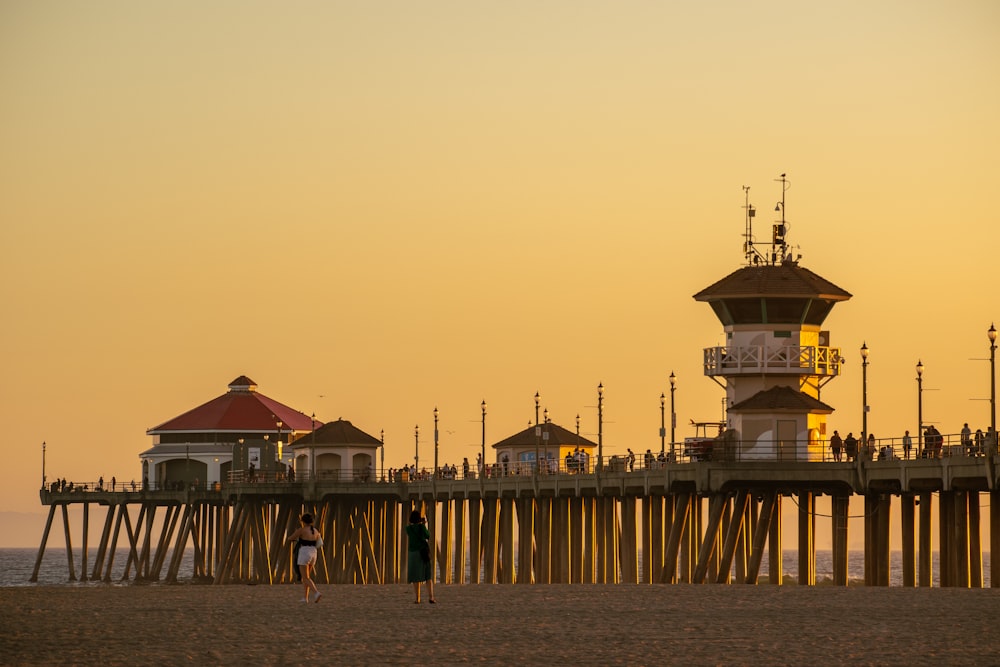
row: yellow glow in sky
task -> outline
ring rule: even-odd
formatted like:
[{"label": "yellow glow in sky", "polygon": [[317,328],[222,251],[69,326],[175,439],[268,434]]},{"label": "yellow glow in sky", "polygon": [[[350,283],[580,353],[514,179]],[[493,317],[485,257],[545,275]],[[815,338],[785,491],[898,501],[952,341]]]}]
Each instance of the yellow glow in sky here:
[{"label": "yellow glow in sky", "polygon": [[344,417],[372,435],[385,429],[387,466],[412,461],[413,425],[430,434],[434,406],[440,408],[442,462],[457,463],[479,450],[481,400],[488,402],[487,439],[490,444],[526,427],[538,391],[554,422],[571,429],[579,412],[585,436],[597,434],[596,386],[605,385],[605,452],[659,448],[659,398],[674,371],[680,439],[688,422],[720,418],[722,390],[702,373],[702,349],[722,342],[721,324],[690,296],[742,265],[743,185],[749,185],[763,236],[781,188],[773,180],[786,171],[789,238],[803,265],[855,295],[835,308],[826,326],[848,361],[843,375],[823,389],[822,399],[836,408],[829,428],[861,430],[860,345],[868,344],[869,430],[882,438],[916,427],[915,363],[924,362],[924,416],[946,434],[989,423],[988,327],[999,320],[997,184],[1000,180],[1000,7],[995,2],[769,3],[552,2],[39,2],[11,0],[0,5],[0,188],[3,381],[0,387],[8,450],[0,511],[40,512],[41,442],[48,442],[48,477],[88,480],[138,477],[146,429],[220,394],[241,373],[256,380],[262,393],[325,420]]}]

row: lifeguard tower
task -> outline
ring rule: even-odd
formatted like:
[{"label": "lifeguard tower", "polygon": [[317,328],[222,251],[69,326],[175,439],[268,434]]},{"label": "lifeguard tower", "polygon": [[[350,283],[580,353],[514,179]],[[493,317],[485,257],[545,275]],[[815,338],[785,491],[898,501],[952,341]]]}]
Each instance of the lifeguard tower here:
[{"label": "lifeguard tower", "polygon": [[839,348],[830,346],[830,334],[821,327],[835,304],[851,298],[851,294],[798,264],[800,256],[792,257],[785,239],[790,225],[785,216],[785,195],[790,185],[783,173],[778,181],[782,187],[781,199],[774,208],[781,216],[772,226],[770,243],[756,243],[752,230],[755,211],[749,200],[749,187],[745,187],[746,229],[744,247],[746,265],[694,295],[695,300],[708,302],[724,327],[726,345],[704,348],[704,374],[726,389],[726,430],[713,450],[713,459],[738,460],[822,460],[825,449],[826,418],[834,409],[820,400],[821,387],[840,374],[842,359]]}]

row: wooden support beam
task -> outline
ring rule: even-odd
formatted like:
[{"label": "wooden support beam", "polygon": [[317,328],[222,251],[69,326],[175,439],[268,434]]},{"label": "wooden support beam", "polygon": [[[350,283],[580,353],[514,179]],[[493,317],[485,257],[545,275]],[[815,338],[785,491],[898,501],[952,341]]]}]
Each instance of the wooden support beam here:
[{"label": "wooden support beam", "polygon": [[[516,578],[516,584],[529,584],[533,582],[533,565],[535,549],[534,539],[536,503],[534,498],[520,498],[515,503],[518,526],[518,556]],[[505,571],[505,580],[507,575]]]},{"label": "wooden support beam", "polygon": [[666,544],[664,562],[660,583],[675,583],[677,579],[677,564],[679,552],[683,538],[687,530],[687,524],[690,513],[691,493],[681,493],[676,496],[674,514]]},{"label": "wooden support beam", "polygon": [[88,550],[89,528],[89,511],[90,503],[84,502],[82,505],[83,523],[83,527],[81,543],[81,574],[80,581],[88,581],[87,571],[88,567]]},{"label": "wooden support beam", "polygon": [[969,585],[973,588],[982,588],[984,582],[981,532],[980,523],[981,519],[980,502],[980,492],[971,490],[968,494],[969,556]]},{"label": "wooden support beam", "polygon": [[812,492],[800,492],[799,496],[798,509],[798,554],[799,570],[798,577],[800,585],[809,586],[815,586],[815,496]]},{"label": "wooden support beam", "polygon": [[468,552],[465,547],[469,537],[465,519],[466,509],[472,501],[464,498],[454,500],[455,506],[455,561],[453,570],[451,580],[457,584],[462,584],[467,583],[465,572],[466,567],[469,563],[468,556]]},{"label": "wooden support beam", "polygon": [[831,538],[833,553],[833,584],[837,586],[848,586],[849,581],[848,564],[848,550],[849,510],[850,496],[840,495],[833,495],[831,499],[831,511],[832,517],[831,526],[832,534]]},{"label": "wooden support beam", "polygon": [[880,494],[878,498],[878,514],[875,539],[877,561],[876,568],[876,585],[888,587],[890,575],[891,541],[890,525],[891,517],[891,494]]},{"label": "wooden support beam", "polygon": [[596,566],[597,536],[597,498],[586,497],[581,499],[582,505],[583,531],[583,583],[593,584],[597,583]]},{"label": "wooden support beam", "polygon": [[900,495],[901,546],[902,558],[901,568],[902,574],[902,586],[907,587],[914,587],[916,583],[916,556],[915,495],[907,493]]},{"label": "wooden support beam", "polygon": [[749,491],[743,490],[737,493],[732,506],[730,523],[724,539],[720,557],[718,575],[716,579],[716,583],[728,583],[730,574],[734,557],[740,546],[742,537],[744,533],[744,527],[745,510],[749,506],[750,496]]},{"label": "wooden support beam", "polygon": [[483,563],[483,532],[482,528],[483,518],[483,501],[479,499],[469,499],[468,504],[468,524],[469,546],[470,583],[477,584],[482,582],[481,570]]},{"label": "wooden support beam", "polygon": [[920,587],[931,587],[932,583],[932,493],[920,493],[918,500],[919,506],[919,527],[918,582]]},{"label": "wooden support beam", "polygon": [[725,494],[714,494],[711,498],[708,520],[705,532],[705,536],[701,544],[693,576],[692,583],[700,584],[705,583],[709,567],[709,563],[717,544],[718,530],[729,496]]},{"label": "wooden support beam", "polygon": [[91,580],[100,580],[104,561],[107,555],[107,549],[115,513],[116,503],[113,502],[108,505],[104,528],[102,530],[101,536],[95,559],[94,567],[91,576]]},{"label": "wooden support beam", "polygon": [[177,535],[177,539],[172,550],[171,561],[168,567],[166,579],[167,583],[176,583],[179,569],[183,556],[187,540],[186,537],[190,533],[192,524],[194,508],[189,504],[185,504],[183,508],[183,516],[180,529]]},{"label": "wooden support beam", "polygon": [[117,515],[114,524],[113,532],[111,538],[107,556],[107,561],[103,578],[104,582],[111,582],[111,573],[114,560],[116,553],[118,540],[122,523],[122,516],[127,510],[127,505],[123,503],[117,506]]},{"label": "wooden support beam", "polygon": [[33,583],[37,582],[37,580],[51,528],[57,505],[51,504],[43,533],[32,574],[29,581]]},{"label": "wooden support beam", "polygon": [[[750,557],[748,563],[746,584],[757,585],[765,545],[775,535],[771,528],[774,523],[780,523],[780,517],[776,519],[780,509],[780,494],[775,491],[768,491],[764,495],[753,531],[753,537]],[[780,583],[780,565],[777,572]],[[769,565],[769,571],[775,568]],[[773,552],[769,552],[769,558]]]},{"label": "wooden support beam", "polygon": [[778,493],[773,496],[773,508],[769,523],[769,532],[767,539],[769,554],[769,582],[774,585],[783,585],[783,555],[782,532],[782,518],[781,509],[782,495]]},{"label": "wooden support beam", "polygon": [[956,578],[951,575],[957,570],[954,554],[954,540],[955,522],[954,517],[955,491],[940,491],[939,496],[938,514],[939,518],[939,579],[941,587],[952,587]]},{"label": "wooden support beam", "polygon": [[953,535],[954,545],[953,554],[955,566],[953,586],[965,588],[970,588],[969,547],[968,504],[968,492],[958,490],[955,494],[954,511],[954,531]]},{"label": "wooden support beam", "polygon": [[[621,583],[639,584],[639,568],[637,544],[637,499],[630,496],[624,496],[620,502],[621,537],[618,552],[620,561]],[[649,535],[645,530],[643,535]]]},{"label": "wooden support beam", "polygon": [[990,553],[991,575],[991,588],[1000,588],[1000,490],[993,489],[989,494],[990,518]]},{"label": "wooden support beam", "polygon": [[75,566],[73,562],[71,532],[69,526],[68,508],[66,503],[61,503],[62,514],[64,530],[64,536],[68,561],[69,577],[69,581],[76,581]]},{"label": "wooden support beam", "polygon": [[127,510],[123,515],[126,532],[126,537],[129,543],[129,552],[121,579],[123,581],[129,580],[130,568],[134,565],[136,569],[136,578],[138,579],[140,575],[140,565],[138,541],[142,523],[143,523],[146,511],[146,503],[140,504],[140,509],[136,522],[134,530]]}]

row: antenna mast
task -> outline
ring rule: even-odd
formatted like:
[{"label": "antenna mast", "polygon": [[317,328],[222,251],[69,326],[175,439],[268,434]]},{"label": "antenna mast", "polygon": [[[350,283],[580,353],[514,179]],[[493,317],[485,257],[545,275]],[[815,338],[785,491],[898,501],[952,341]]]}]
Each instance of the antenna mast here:
[{"label": "antenna mast", "polygon": [[756,265],[766,260],[754,247],[754,240],[752,230],[752,223],[755,216],[755,208],[749,203],[749,194],[750,186],[743,186],[745,197],[745,204],[743,208],[746,210],[745,216],[744,253],[748,265]]},{"label": "antenna mast", "polygon": [[786,178],[786,174],[782,173],[779,179],[774,179],[782,184],[781,200],[775,205],[775,211],[780,213],[780,221],[772,225],[772,241],[771,264],[777,264],[779,261],[784,262],[787,256],[787,245],[785,239],[785,235],[787,231],[787,225],[785,217],[785,192],[789,189],[790,185]]}]

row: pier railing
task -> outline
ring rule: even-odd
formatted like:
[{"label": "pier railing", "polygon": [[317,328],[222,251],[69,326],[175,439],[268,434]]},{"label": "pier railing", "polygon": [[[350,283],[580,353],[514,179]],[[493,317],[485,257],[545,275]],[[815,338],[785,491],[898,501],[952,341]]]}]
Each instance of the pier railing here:
[{"label": "pier railing", "polygon": [[388,468],[360,473],[348,470],[319,470],[316,474],[263,471],[232,471],[225,480],[209,482],[196,481],[137,482],[74,481],[58,480],[48,483],[42,490],[43,498],[79,498],[83,494],[120,493],[137,497],[146,492],[229,494],[233,489],[288,490],[306,485],[329,484],[360,489],[434,482],[473,481],[488,482],[561,478],[568,479],[620,475],[656,474],[666,470],[681,470],[694,464],[707,462],[763,465],[792,463],[825,464],[893,464],[907,461],[985,459],[999,452],[991,438],[967,438],[961,434],[943,434],[940,444],[913,440],[908,452],[901,437],[879,439],[870,447],[859,442],[853,451],[845,447],[838,453],[831,448],[829,439],[812,442],[756,440],[752,441],[700,440],[695,448],[692,443],[676,443],[673,459],[668,450],[609,455],[600,463],[596,456],[579,459],[545,459],[537,467],[534,461],[526,461],[489,464],[483,470],[444,467],[435,474],[425,470],[413,474],[408,470]]},{"label": "pier railing", "polygon": [[726,376],[771,373],[835,376],[839,375],[842,361],[839,348],[822,346],[724,346],[704,348],[704,371],[707,376]]}]

